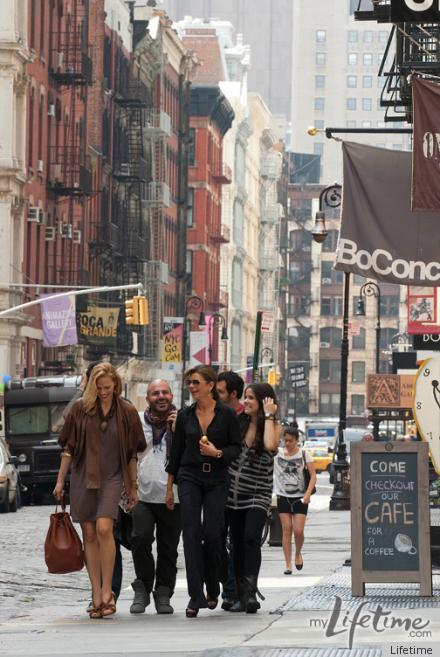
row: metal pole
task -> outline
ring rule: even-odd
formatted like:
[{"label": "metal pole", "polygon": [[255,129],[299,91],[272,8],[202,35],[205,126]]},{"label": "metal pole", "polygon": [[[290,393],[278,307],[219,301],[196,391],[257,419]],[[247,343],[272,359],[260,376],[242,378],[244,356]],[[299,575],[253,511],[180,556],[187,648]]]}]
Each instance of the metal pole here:
[{"label": "metal pole", "polygon": [[262,315],[263,315],[262,311],[257,311],[256,326],[255,340],[253,361],[252,374],[252,381],[257,382],[258,372],[259,357],[260,349],[261,335]]},{"label": "metal pole", "polygon": [[182,355],[182,365],[181,388],[181,399],[180,403],[182,409],[184,405],[185,383],[184,376],[186,369],[187,342],[188,338],[187,324],[188,320],[187,315],[187,310],[185,307],[185,314],[183,320]]},{"label": "metal pole", "polygon": [[[375,286],[377,294],[377,307],[376,330],[375,328],[376,336],[376,374],[380,374],[380,346],[381,324],[381,297],[380,290],[379,286]],[[379,430],[380,422],[379,418],[374,416],[377,416],[377,412],[373,412],[373,435],[375,441],[379,441]]]},{"label": "metal pole", "polygon": [[213,319],[214,315],[209,316],[208,325],[208,348],[209,366],[212,366],[213,343],[213,323],[214,325]]},{"label": "metal pole", "polygon": [[108,292],[127,289],[136,289],[142,293],[144,289],[142,283],[133,284],[120,286],[103,286],[78,290],[72,290],[67,292],[59,293],[41,298],[0,311],[0,317],[22,309],[43,303],[41,302],[68,296],[76,296],[98,292]]},{"label": "metal pole", "polygon": [[348,338],[349,320],[349,304],[350,272],[344,272],[344,297],[343,320],[343,331],[341,345],[341,367],[340,400],[337,458],[334,464],[334,489],[331,497],[329,510],[350,510],[350,496],[348,472],[349,468],[347,460],[347,452],[344,437],[344,430],[346,429],[347,407],[348,360],[349,352],[349,342]]}]

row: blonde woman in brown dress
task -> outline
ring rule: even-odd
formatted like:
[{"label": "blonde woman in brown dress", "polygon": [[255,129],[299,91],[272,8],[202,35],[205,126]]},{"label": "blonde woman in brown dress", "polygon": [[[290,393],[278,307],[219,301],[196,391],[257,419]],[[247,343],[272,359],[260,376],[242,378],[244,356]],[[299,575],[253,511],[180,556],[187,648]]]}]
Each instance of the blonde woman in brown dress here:
[{"label": "blonde woman in brown dress", "polygon": [[118,516],[118,506],[123,490],[127,493],[131,508],[137,503],[137,454],[146,448],[144,434],[136,408],[129,402],[121,398],[122,382],[114,367],[107,363],[100,363],[94,367],[83,397],[76,402],[67,416],[59,438],[59,443],[63,449],[61,463],[55,488],[53,494],[59,501],[63,494],[66,474],[71,466],[70,497],[72,519],[81,524],[86,564],[92,588],[93,607],[89,612],[90,618],[100,618],[114,614],[116,610],[115,596],[112,592],[111,583],[115,557],[115,545],[113,535],[113,525]]}]

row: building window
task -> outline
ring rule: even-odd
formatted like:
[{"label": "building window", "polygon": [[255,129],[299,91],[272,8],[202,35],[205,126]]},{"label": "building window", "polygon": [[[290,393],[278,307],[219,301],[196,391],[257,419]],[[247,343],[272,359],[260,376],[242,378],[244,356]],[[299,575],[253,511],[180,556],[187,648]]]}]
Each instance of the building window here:
[{"label": "building window", "polygon": [[357,121],[353,120],[349,120],[345,122],[347,123],[346,124],[347,128],[356,128],[357,126]]},{"label": "building window", "polygon": [[314,103],[314,107],[316,111],[323,111],[325,108],[325,98],[323,97],[316,97]]},{"label": "building window", "polygon": [[243,145],[240,141],[236,141],[235,148],[235,179],[237,185],[243,188],[245,187],[245,150]]},{"label": "building window", "polygon": [[241,344],[242,330],[240,322],[234,320],[231,325],[231,368],[235,369],[239,369],[241,364]]},{"label": "building window", "polygon": [[244,209],[242,203],[236,199],[234,203],[234,210],[233,233],[233,237],[234,241],[237,245],[242,246],[244,239]]},{"label": "building window", "polygon": [[325,125],[325,124],[324,120],[315,120],[314,122],[314,126],[318,129],[324,129]]},{"label": "building window", "polygon": [[298,349],[303,347],[308,348],[310,343],[310,333],[311,329],[308,327],[294,327],[288,329],[288,351]]},{"label": "building window", "polygon": [[317,66],[322,66],[326,65],[326,53],[322,52],[317,52],[315,61]]},{"label": "building window", "polygon": [[370,98],[363,98],[362,101],[362,109],[365,111],[371,111],[372,109],[372,99]]},{"label": "building window", "polygon": [[33,131],[34,123],[35,97],[35,91],[33,86],[30,93],[29,106],[29,113],[28,136],[28,167],[29,169],[33,168],[33,151],[34,129]]},{"label": "building window", "polygon": [[288,315],[293,317],[304,316],[310,316],[310,305],[311,301],[310,297],[303,296],[299,296],[293,293],[292,292],[289,296]]},{"label": "building window", "polygon": [[39,103],[38,116],[38,159],[41,160],[43,159],[43,120],[44,100],[44,96],[40,95]]},{"label": "building window", "polygon": [[241,260],[234,258],[232,265],[232,302],[235,308],[241,309],[243,304],[243,268]]},{"label": "building window", "polygon": [[320,329],[320,349],[333,348],[337,348],[341,347],[342,333],[341,329],[334,327],[325,327]]},{"label": "building window", "polygon": [[373,32],[368,30],[367,30],[363,32],[363,42],[366,43],[372,43],[373,41]]},{"label": "building window", "polygon": [[361,361],[352,361],[352,383],[365,383],[365,362]]},{"label": "building window", "polygon": [[356,30],[349,30],[348,33],[347,37],[348,43],[357,43],[358,41],[358,31]]},{"label": "building window", "polygon": [[349,53],[348,54],[348,60],[347,62],[349,66],[357,66],[358,60],[358,54],[353,52]]},{"label": "building window", "polygon": [[313,153],[317,155],[323,155],[324,148],[324,144],[321,142],[314,142],[313,147]]},{"label": "building window", "polygon": [[363,88],[372,88],[373,84],[373,77],[368,75],[369,76],[363,76],[362,82],[363,86]]},{"label": "building window", "polygon": [[392,344],[392,339],[399,331],[398,327],[390,328],[386,327],[382,327],[380,334],[380,349],[386,350],[390,349],[390,345]]},{"label": "building window", "polygon": [[337,416],[339,412],[340,401],[340,397],[339,393],[320,393],[320,402],[319,406],[320,414],[327,416]]},{"label": "building window", "polygon": [[328,233],[327,237],[324,243],[323,242],[322,250],[325,252],[335,252],[337,244],[339,232],[338,231],[339,230],[334,230],[329,230]]},{"label": "building window", "polygon": [[188,165],[190,166],[194,166],[195,164],[195,159],[196,137],[196,131],[194,128],[190,128],[189,131],[189,138],[188,161]]},{"label": "building window", "polygon": [[316,75],[315,78],[315,88],[325,88],[325,75]]},{"label": "building window", "polygon": [[342,297],[322,297],[321,300],[321,316],[340,316],[342,313]]},{"label": "building window", "polygon": [[355,350],[364,350],[366,345],[366,332],[364,328],[360,328],[359,331],[359,335],[353,335],[352,340],[352,349]]},{"label": "building window", "polygon": [[403,150],[403,148],[402,144],[396,144],[398,143],[394,144],[393,143],[392,148],[394,150]]},{"label": "building window", "polygon": [[363,55],[363,62],[364,66],[372,66],[373,64],[373,54],[369,52],[365,52]]},{"label": "building window", "polygon": [[364,128],[371,128],[372,126],[372,122],[368,120],[363,120],[361,123],[361,127]]},{"label": "building window", "polygon": [[343,281],[343,271],[334,270],[333,266],[333,262],[329,261],[321,261],[321,280],[322,284],[341,284]]},{"label": "building window", "polygon": [[384,317],[398,317],[399,311],[399,306],[400,300],[399,295],[382,295],[380,304],[381,316]]},{"label": "building window", "polygon": [[188,188],[187,195],[187,209],[186,213],[187,221],[187,227],[193,227],[194,225],[194,189],[190,188]]},{"label": "building window", "polygon": [[389,32],[385,31],[379,31],[378,37],[379,43],[387,43],[389,36]]},{"label": "building window", "polygon": [[347,87],[350,88],[356,88],[357,86],[357,76],[355,75],[348,75],[347,78]]},{"label": "building window", "polygon": [[187,288],[188,290],[192,290],[193,284],[192,278],[193,266],[193,252],[191,251],[186,251],[186,266],[187,284]]},{"label": "building window", "polygon": [[357,102],[356,98],[347,98],[346,101],[346,106],[347,110],[354,111],[357,109]]},{"label": "building window", "polygon": [[316,30],[316,43],[317,43],[321,44],[326,43],[326,30]]},{"label": "building window", "polygon": [[341,363],[340,359],[334,360],[320,359],[320,382],[327,382],[336,383],[340,382],[341,372]]},{"label": "building window", "polygon": [[363,416],[365,412],[365,395],[351,395],[351,414],[358,416]]}]

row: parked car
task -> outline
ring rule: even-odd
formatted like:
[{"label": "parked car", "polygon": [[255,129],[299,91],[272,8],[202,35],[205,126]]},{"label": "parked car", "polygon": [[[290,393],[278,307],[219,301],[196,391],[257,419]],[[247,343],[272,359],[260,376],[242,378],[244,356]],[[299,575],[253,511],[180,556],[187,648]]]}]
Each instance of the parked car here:
[{"label": "parked car", "polygon": [[308,450],[309,455],[312,457],[315,467],[317,473],[322,472],[329,471],[332,463],[333,456],[328,450],[327,445],[323,448],[314,448]]},{"label": "parked car", "polygon": [[10,457],[6,444],[0,439],[0,512],[17,511],[18,505],[18,477],[17,470],[15,466],[16,457]]},{"label": "parked car", "polygon": [[328,445],[326,441],[324,441],[306,440],[303,445],[303,449],[307,451],[319,449],[323,449],[327,451],[328,452],[329,450]]}]

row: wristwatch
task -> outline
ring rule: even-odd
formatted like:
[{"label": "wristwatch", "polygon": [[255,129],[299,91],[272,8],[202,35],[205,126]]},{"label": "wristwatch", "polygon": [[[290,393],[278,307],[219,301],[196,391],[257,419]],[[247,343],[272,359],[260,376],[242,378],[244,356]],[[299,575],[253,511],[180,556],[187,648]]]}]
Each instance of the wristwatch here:
[{"label": "wristwatch", "polygon": [[271,420],[275,419],[275,415],[269,412],[265,412],[265,419],[273,419]]},{"label": "wristwatch", "polygon": [[222,450],[218,450],[216,454],[216,458],[219,459],[223,457],[223,452]]}]

